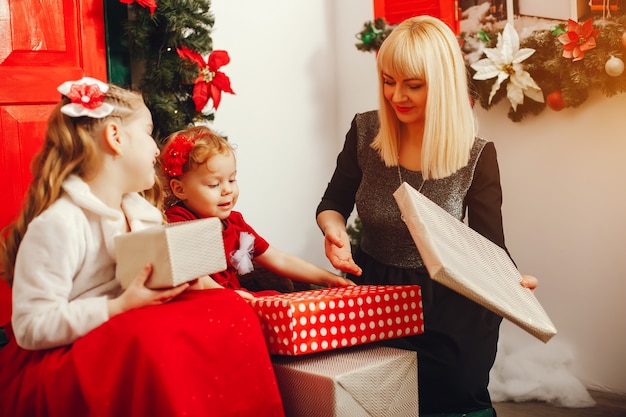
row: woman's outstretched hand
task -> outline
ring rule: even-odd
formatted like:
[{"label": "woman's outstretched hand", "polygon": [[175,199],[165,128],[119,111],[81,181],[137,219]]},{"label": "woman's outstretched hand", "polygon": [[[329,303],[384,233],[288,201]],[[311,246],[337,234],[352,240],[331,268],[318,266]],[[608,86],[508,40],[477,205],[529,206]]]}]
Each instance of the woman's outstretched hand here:
[{"label": "woman's outstretched hand", "polygon": [[337,229],[339,230],[326,230],[324,242],[326,256],[334,268],[360,277],[362,270],[354,261],[352,257],[350,242],[347,232]]},{"label": "woman's outstretched hand", "polygon": [[522,275],[522,279],[520,283],[523,287],[528,288],[532,291],[538,286],[538,280],[536,277],[529,275]]},{"label": "woman's outstretched hand", "polygon": [[184,291],[189,287],[189,283],[184,283],[172,288],[160,290],[161,289],[150,289],[144,285],[152,273],[152,266],[148,264],[144,266],[140,272],[131,283],[127,289],[118,297],[108,301],[109,311],[109,318],[135,308],[151,305],[161,304],[170,301]]}]

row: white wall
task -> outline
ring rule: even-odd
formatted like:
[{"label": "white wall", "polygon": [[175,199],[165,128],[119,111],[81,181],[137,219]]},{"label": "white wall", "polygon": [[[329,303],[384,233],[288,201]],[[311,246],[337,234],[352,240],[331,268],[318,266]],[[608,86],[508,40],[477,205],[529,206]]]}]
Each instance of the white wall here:
[{"label": "white wall", "polygon": [[211,7],[216,19],[213,35],[214,49],[228,50],[232,61],[222,69],[229,76],[236,95],[224,95],[214,123],[215,128],[228,136],[229,140],[238,146],[238,178],[241,194],[236,209],[242,212],[249,223],[276,248],[298,255],[314,263],[329,266],[324,257],[321,234],[315,222],[315,209],[331,173],[336,147],[335,127],[337,120],[337,82],[335,75],[333,12],[330,1],[305,2],[286,0],[257,1],[253,0],[214,0]]},{"label": "white wall", "polygon": [[[343,136],[355,112],[371,109],[375,104],[376,87],[374,83],[361,81],[364,74],[375,77],[373,54],[357,52],[355,35],[365,20],[371,19],[371,4],[354,0],[336,2],[331,0],[309,2],[282,0],[260,2],[252,0],[213,0],[212,11],[216,20],[212,36],[215,49],[227,49],[232,61],[221,69],[229,76],[236,95],[224,94],[213,126],[238,146],[238,179],[241,195],[236,209],[242,212],[249,223],[275,247],[302,257],[325,268],[331,268],[324,255],[322,237],[315,222],[315,210],[334,168],[335,158],[343,143]],[[346,23],[342,16],[350,16],[351,23]]]},{"label": "white wall", "polygon": [[[624,254],[626,234],[626,163],[626,137],[623,126],[626,94],[608,98],[597,92],[578,109],[566,109],[557,113],[547,109],[538,116],[514,124],[507,118],[508,104],[503,102],[490,111],[478,110],[482,135],[495,142],[498,152],[504,192],[503,207],[507,244],[522,272],[536,275],[541,281],[536,294],[560,332],[555,338],[573,347],[576,360],[574,366],[576,374],[586,385],[612,391],[626,393],[626,311],[624,300],[626,293],[626,258]],[[502,334],[522,344],[533,344],[534,340],[506,326]]]},{"label": "white wall", "polygon": [[[335,158],[354,113],[377,107],[374,54],[357,51],[355,35],[366,20],[372,20],[371,1],[353,0],[303,2],[290,0],[214,0],[211,7],[215,15],[214,49],[227,49],[233,61],[222,69],[230,77],[236,96],[224,95],[214,126],[238,145],[240,200],[237,207],[251,224],[276,247],[295,254],[326,268],[330,267],[323,254],[321,237],[314,220],[314,211],[334,167]],[[626,198],[624,194],[626,144],[623,123],[626,94],[609,99],[596,95],[578,109],[567,109],[557,114],[549,110],[516,124],[506,118],[506,102],[488,111],[477,109],[483,136],[496,143],[502,175],[506,241],[521,271],[540,277],[540,286],[536,293],[560,332],[555,339],[574,347],[576,375],[588,386],[626,394],[626,308],[622,299],[626,294],[626,255],[622,254],[626,232]],[[501,337],[523,346],[535,344],[535,339],[505,324]]]}]

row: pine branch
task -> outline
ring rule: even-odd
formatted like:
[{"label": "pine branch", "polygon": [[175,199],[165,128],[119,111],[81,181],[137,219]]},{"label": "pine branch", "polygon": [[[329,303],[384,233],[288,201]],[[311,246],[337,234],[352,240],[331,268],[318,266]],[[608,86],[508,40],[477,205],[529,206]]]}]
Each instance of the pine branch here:
[{"label": "pine branch", "polygon": [[175,49],[185,46],[207,56],[213,49],[211,34],[214,18],[210,11],[210,0],[159,0],[158,6],[152,16],[149,10],[134,3],[129,6],[129,18],[125,25],[127,42],[134,64],[145,68],[138,86],[144,97],[146,104],[152,113],[155,126],[154,136],[157,141],[161,141],[172,132],[183,129],[197,122],[214,120],[214,113],[205,113],[196,111],[193,101],[193,84],[188,84],[189,80],[193,81],[197,74],[198,68],[181,59]]}]

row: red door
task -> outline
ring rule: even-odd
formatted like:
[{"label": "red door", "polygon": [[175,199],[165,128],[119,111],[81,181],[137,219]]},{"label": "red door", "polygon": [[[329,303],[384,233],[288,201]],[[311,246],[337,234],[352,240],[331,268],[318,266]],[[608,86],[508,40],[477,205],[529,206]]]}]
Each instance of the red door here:
[{"label": "red door", "polygon": [[103,2],[95,0],[0,0],[0,196],[0,229],[16,218],[24,193],[31,179],[30,161],[42,142],[48,115],[60,96],[56,89],[63,81],[79,79],[85,74],[106,81],[106,59]]},{"label": "red door", "polygon": [[428,15],[440,18],[443,21],[458,35],[459,33],[460,15],[459,0],[374,0],[374,17],[377,18],[383,17],[391,25],[397,24],[408,18],[419,15]]}]

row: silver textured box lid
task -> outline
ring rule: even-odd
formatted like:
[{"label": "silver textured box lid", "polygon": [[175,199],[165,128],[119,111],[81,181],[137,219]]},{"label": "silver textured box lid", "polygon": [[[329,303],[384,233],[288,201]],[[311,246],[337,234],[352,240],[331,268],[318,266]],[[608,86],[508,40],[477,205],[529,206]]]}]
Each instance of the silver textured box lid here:
[{"label": "silver textured box lid", "polygon": [[557,333],[556,329],[545,311],[531,290],[520,286],[522,276],[508,255],[504,250],[457,219],[405,182],[393,193],[405,222],[428,271],[432,279],[450,288],[514,323],[545,343]]}]

